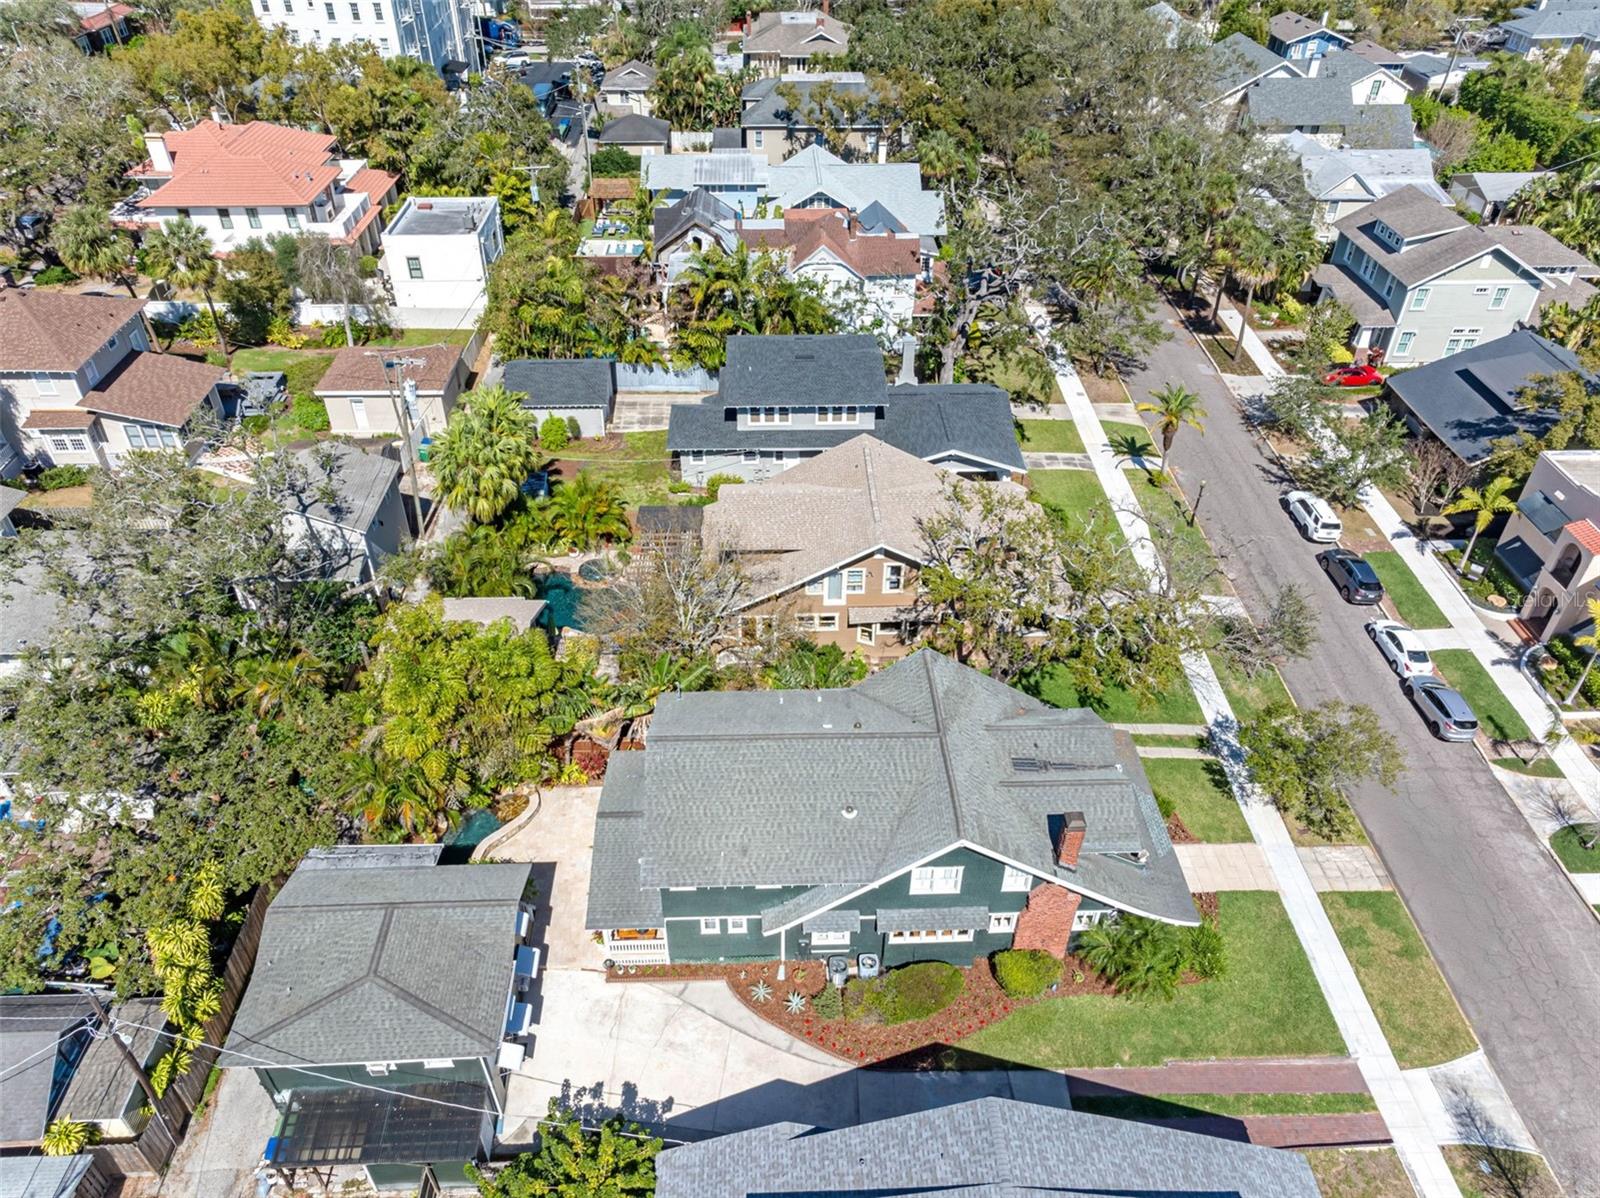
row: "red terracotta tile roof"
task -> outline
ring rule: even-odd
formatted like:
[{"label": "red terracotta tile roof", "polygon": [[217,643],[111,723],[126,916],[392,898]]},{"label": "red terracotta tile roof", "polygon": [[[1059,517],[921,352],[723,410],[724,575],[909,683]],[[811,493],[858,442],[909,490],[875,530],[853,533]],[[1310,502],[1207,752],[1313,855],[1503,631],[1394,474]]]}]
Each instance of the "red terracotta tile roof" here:
[{"label": "red terracotta tile roof", "polygon": [[135,353],[121,363],[118,368],[99,382],[77,405],[88,411],[177,428],[182,426],[206,398],[211,389],[224,378],[225,372],[219,368],[168,353]]},{"label": "red terracotta tile roof", "polygon": [[1565,529],[1582,548],[1591,554],[1600,553],[1600,528],[1588,519],[1582,519],[1566,524]]},{"label": "red terracotta tile roof", "polygon": [[368,167],[364,167],[354,173],[346,185],[347,189],[353,192],[363,192],[367,194],[373,206],[381,209],[390,193],[396,186],[400,176]]},{"label": "red terracotta tile roof", "polygon": [[122,4],[111,4],[106,8],[81,19],[79,23],[80,31],[93,32],[110,27],[114,20],[122,20],[133,15],[134,9]]},{"label": "red terracotta tile roof", "polygon": [[[340,171],[333,158],[336,144],[333,136],[257,121],[235,126],[205,120],[188,130],[165,133],[164,141],[175,162],[170,179],[138,203],[141,208],[197,207],[239,205],[305,205],[337,179]],[[141,175],[154,173],[148,162],[130,173]]]},{"label": "red terracotta tile roof", "polygon": [[423,365],[406,367],[405,377],[416,380],[421,394],[442,393],[457,367],[461,354],[461,347],[452,345],[430,345],[400,349],[371,351],[358,346],[340,349],[315,389],[316,395],[365,394],[388,394],[389,386],[382,363],[386,355],[423,360]]},{"label": "red terracotta tile roof", "polygon": [[369,226],[381,216],[382,206],[380,201],[374,200],[369,206],[367,210],[349,231],[341,237],[331,239],[338,244],[345,245],[354,244]]},{"label": "red terracotta tile roof", "polygon": [[68,430],[85,429],[91,426],[95,419],[94,413],[79,408],[57,409],[34,408],[22,423],[22,429],[39,430]]},{"label": "red terracotta tile roof", "polygon": [[78,295],[60,292],[0,288],[0,371],[76,371],[118,331],[143,310],[142,300]]}]

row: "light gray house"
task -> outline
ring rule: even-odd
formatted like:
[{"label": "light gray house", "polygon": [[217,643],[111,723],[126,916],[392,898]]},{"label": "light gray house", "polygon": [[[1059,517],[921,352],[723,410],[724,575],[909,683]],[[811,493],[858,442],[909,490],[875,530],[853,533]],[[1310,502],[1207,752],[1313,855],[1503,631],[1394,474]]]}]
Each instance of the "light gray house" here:
[{"label": "light gray house", "polygon": [[1319,1198],[1319,1188],[1306,1159],[1292,1152],[1002,1097],[988,1097],[842,1128],[780,1123],[670,1148],[657,1158],[656,1198],[778,1198],[819,1193],[819,1179],[826,1179],[826,1192],[839,1198],[864,1198],[894,1194],[961,1195],[965,1198],[1009,1198],[1027,1193],[1190,1198]]},{"label": "light gray house", "polygon": [[1249,88],[1265,80],[1297,79],[1304,76],[1299,68],[1242,33],[1234,33],[1207,48],[1206,53],[1213,80],[1213,92],[1206,105],[1217,125],[1232,125],[1242,114],[1243,98]]},{"label": "light gray house", "polygon": [[666,695],[658,702],[645,751],[612,755],[598,806],[586,926],[602,934],[601,954],[617,964],[874,955],[887,966],[932,959],[963,964],[1012,946],[1064,955],[1075,933],[1121,911],[1189,927],[1200,920],[1131,738],[1087,709],[1056,709],[926,648],[846,689]]},{"label": "light gray house", "polygon": [[1336,223],[1338,234],[1330,260],[1312,275],[1321,299],[1334,298],[1348,306],[1358,322],[1351,344],[1365,357],[1381,350],[1383,358],[1394,365],[1420,365],[1504,336],[1532,320],[1543,303],[1561,301],[1580,306],[1594,289],[1583,280],[1600,274],[1600,269],[1544,232],[1530,226],[1475,227],[1422,190],[1407,185]]},{"label": "light gray house", "polygon": [[1459,55],[1424,53],[1409,54],[1401,73],[1402,81],[1415,93],[1434,94],[1444,97],[1453,95],[1466,75],[1486,69],[1490,65],[1488,59]]},{"label": "light gray house", "polygon": [[398,486],[401,468],[397,461],[336,442],[326,442],[295,454],[305,475],[299,488],[285,499],[285,527],[289,539],[319,560],[325,577],[360,583],[373,577],[385,559],[398,553],[410,533]]},{"label": "light gray house", "polygon": [[611,70],[604,76],[597,93],[598,102],[606,108],[646,116],[651,116],[653,105],[649,93],[657,78],[657,69],[634,58]]},{"label": "light gray house", "polygon": [[1322,240],[1334,240],[1337,222],[1365,208],[1370,203],[1403,187],[1415,187],[1448,208],[1453,201],[1435,182],[1431,155],[1424,149],[1383,150],[1331,148],[1315,137],[1297,132],[1286,137],[1284,145],[1300,161],[1307,190],[1316,204],[1315,229]]},{"label": "light gray house", "polygon": [[718,392],[695,403],[673,405],[669,419],[667,447],[683,480],[700,485],[717,473],[751,481],[767,478],[858,435],[867,434],[954,473],[983,478],[1022,476],[1027,469],[1018,447],[1007,393],[987,384],[887,386],[882,351],[869,335],[819,335],[815,336],[737,336],[729,338]]},{"label": "light gray house", "polygon": [[1450,181],[1450,194],[1454,201],[1482,217],[1485,224],[1498,224],[1506,206],[1529,185],[1552,174],[1549,170],[1524,172],[1465,172],[1456,174]]},{"label": "light gray house", "polygon": [[1505,35],[1502,47],[1506,52],[1534,60],[1551,60],[1576,47],[1592,52],[1600,43],[1600,4],[1593,0],[1534,0],[1536,2],[1512,9],[1513,19],[1503,22],[1498,28]]},{"label": "light gray house", "polygon": [[1315,77],[1288,78],[1268,77],[1252,85],[1243,94],[1243,122],[1269,138],[1284,138],[1296,132],[1315,138],[1332,148],[1405,149],[1414,148],[1414,120],[1407,101],[1408,91],[1398,76],[1355,54],[1338,49],[1320,60]]},{"label": "light gray house", "polygon": [[630,112],[625,115],[608,120],[595,139],[603,147],[618,147],[639,157],[670,153],[671,137],[671,123],[665,120]]},{"label": "light gray house", "polygon": [[506,389],[524,396],[522,406],[541,422],[552,414],[577,424],[579,437],[603,437],[612,414],[616,391],[613,362],[601,359],[542,360],[517,359],[504,363],[503,385]]}]

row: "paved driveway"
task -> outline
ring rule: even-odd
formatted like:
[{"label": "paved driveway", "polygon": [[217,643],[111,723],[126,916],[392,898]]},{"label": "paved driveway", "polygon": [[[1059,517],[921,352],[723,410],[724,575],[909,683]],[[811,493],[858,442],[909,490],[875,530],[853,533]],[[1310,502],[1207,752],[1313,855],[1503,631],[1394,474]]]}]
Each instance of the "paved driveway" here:
[{"label": "paved driveway", "polygon": [[1319,619],[1321,640],[1310,659],[1291,663],[1282,671],[1292,693],[1302,704],[1337,699],[1371,705],[1401,742],[1409,767],[1394,791],[1364,787],[1350,798],[1517,1107],[1571,1195],[1600,1195],[1600,1058],[1588,1048],[1600,1021],[1600,927],[1539,845],[1487,766],[1470,746],[1441,744],[1428,736],[1362,631],[1362,614],[1339,601],[1315,564],[1313,547],[1299,540],[1275,499],[1284,487],[1242,423],[1230,394],[1166,305],[1159,314],[1173,323],[1174,338],[1152,352],[1147,368],[1129,380],[1136,401],[1174,380],[1199,393],[1208,412],[1204,437],[1184,429],[1168,462],[1191,496],[1207,483],[1198,521],[1221,552],[1236,589],[1252,611],[1261,612],[1277,587],[1293,581],[1306,593]]}]

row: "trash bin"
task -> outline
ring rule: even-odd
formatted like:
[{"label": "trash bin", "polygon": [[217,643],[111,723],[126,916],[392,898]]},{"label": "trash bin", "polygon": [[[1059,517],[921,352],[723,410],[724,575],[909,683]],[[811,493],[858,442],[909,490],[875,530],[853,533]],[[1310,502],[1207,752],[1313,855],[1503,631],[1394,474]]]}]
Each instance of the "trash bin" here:
[{"label": "trash bin", "polygon": [[419,441],[418,456],[419,460],[425,463],[430,460],[430,453],[432,442],[431,437],[424,437]]}]

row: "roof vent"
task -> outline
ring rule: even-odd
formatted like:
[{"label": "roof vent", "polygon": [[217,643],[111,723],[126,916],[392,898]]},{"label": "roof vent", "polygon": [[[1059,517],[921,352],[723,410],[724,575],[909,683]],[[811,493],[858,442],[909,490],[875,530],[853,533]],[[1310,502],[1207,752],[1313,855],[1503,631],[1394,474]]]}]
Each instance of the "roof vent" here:
[{"label": "roof vent", "polygon": [[846,819],[853,819],[857,816],[858,812],[857,808],[852,804],[847,803],[841,810],[842,816]]}]

